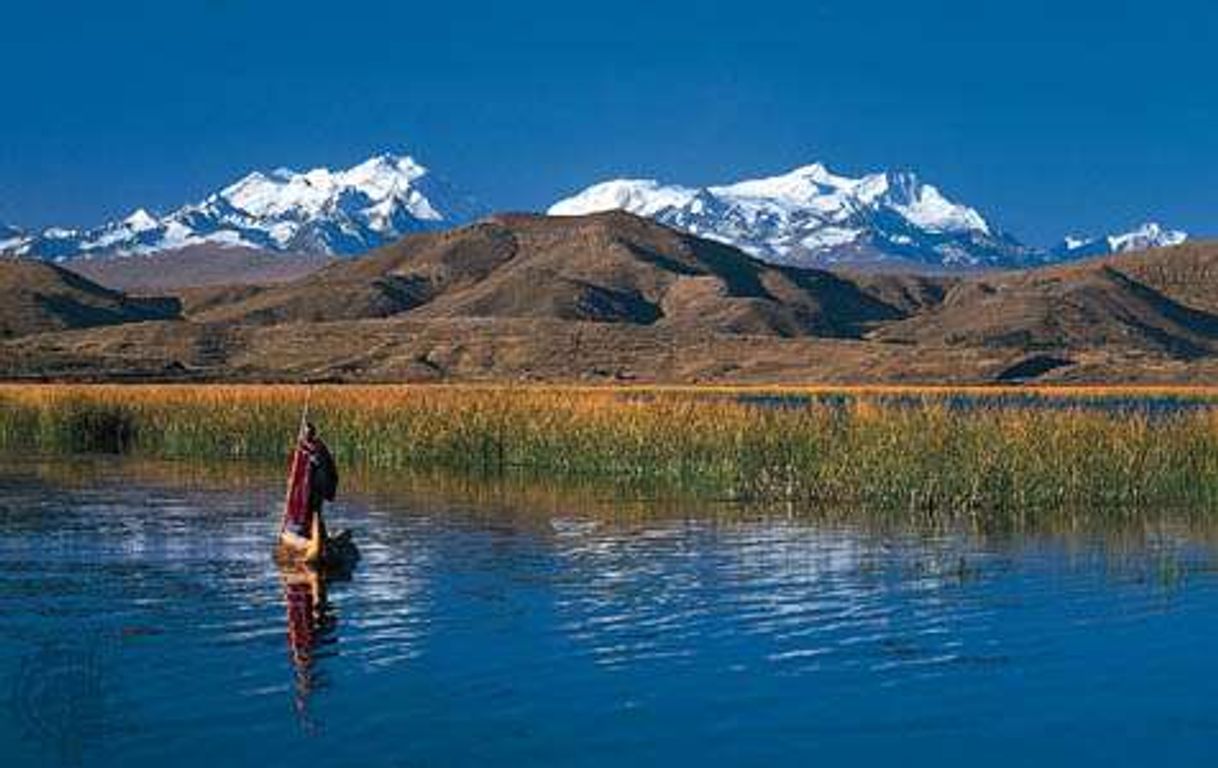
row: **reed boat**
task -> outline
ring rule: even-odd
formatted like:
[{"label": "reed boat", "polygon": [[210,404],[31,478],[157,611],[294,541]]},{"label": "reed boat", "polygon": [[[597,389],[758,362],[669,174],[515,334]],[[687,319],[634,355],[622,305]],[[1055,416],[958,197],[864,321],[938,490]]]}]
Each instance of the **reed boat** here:
[{"label": "reed boat", "polygon": [[282,565],[301,565],[329,573],[344,573],[353,569],[360,556],[351,531],[345,530],[334,536],[327,536],[322,532],[319,517],[314,515],[311,535],[306,537],[301,536],[288,529],[281,529],[274,554],[277,562]]}]

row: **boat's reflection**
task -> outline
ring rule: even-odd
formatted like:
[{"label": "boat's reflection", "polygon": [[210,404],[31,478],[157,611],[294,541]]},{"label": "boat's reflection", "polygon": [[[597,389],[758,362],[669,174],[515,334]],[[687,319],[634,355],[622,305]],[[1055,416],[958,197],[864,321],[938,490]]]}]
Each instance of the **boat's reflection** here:
[{"label": "boat's reflection", "polygon": [[310,708],[311,696],[326,685],[323,669],[319,662],[327,655],[327,649],[337,642],[338,618],[333,605],[328,601],[327,576],[303,564],[285,564],[278,567],[284,597],[287,619],[287,636],[294,677],[293,704],[302,727],[309,731],[317,730],[319,725]]}]

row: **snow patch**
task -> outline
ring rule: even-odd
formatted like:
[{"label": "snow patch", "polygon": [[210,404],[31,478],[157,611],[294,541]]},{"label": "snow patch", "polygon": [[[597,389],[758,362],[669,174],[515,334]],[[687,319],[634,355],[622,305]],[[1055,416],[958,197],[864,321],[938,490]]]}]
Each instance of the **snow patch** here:
[{"label": "snow patch", "polygon": [[159,219],[142,208],[120,221],[86,231],[50,229],[33,236],[23,236],[18,246],[30,255],[56,260],[98,255],[113,256],[149,253],[203,243],[238,245],[276,250],[307,250],[340,255],[360,253],[411,233],[465,223],[485,213],[481,207],[409,156],[381,154],[342,171],[318,167],[301,173],[286,168],[250,173],[198,203],[186,205]]},{"label": "snow patch", "polygon": [[1180,245],[1188,240],[1189,234],[1183,231],[1166,229],[1156,222],[1147,222],[1132,230],[1126,232],[1091,238],[1068,236],[1053,252],[1054,257],[1060,259],[1069,259],[1099,256]]},{"label": "snow patch", "polygon": [[867,241],[868,259],[890,257],[940,263],[1008,264],[1028,259],[1033,252],[995,231],[976,209],[949,200],[938,188],[924,183],[911,173],[874,173],[855,178],[835,173],[822,163],[812,163],[779,175],[701,188],[665,184],[653,179],[618,179],[597,184],[548,208],[551,215],[576,215],[620,209],[702,236],[730,243],[765,260],[797,264],[835,263],[840,256],[853,257],[859,253],[858,243]]}]

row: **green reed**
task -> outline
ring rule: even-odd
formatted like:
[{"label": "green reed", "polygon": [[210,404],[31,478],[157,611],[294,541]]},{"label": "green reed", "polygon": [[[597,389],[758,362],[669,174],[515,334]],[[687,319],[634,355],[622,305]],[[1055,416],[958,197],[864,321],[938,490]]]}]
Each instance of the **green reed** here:
[{"label": "green reed", "polygon": [[483,474],[523,473],[538,477],[602,481],[643,494],[683,493],[746,501],[861,505],[878,515],[913,516],[926,520],[978,517],[1021,526],[1039,516],[1097,509],[1112,517],[1157,506],[1218,510],[1218,416],[1205,409],[1188,409],[1156,415],[1057,405],[1053,408],[1014,407],[982,398],[965,409],[948,405],[954,395],[931,390],[895,403],[865,391],[781,406],[742,400],[730,391],[487,387],[320,387],[310,393],[302,387],[0,386],[0,449],[59,452],[111,450],[167,458],[283,460],[289,452],[304,402],[342,465],[376,472],[436,467]]}]

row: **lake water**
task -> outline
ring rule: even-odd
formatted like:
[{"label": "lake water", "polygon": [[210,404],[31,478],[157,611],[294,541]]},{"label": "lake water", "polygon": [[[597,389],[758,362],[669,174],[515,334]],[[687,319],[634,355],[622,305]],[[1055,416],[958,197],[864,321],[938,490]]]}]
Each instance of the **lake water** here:
[{"label": "lake water", "polygon": [[160,766],[288,764],[363,766],[804,765],[1211,765],[1217,756],[1218,578],[1214,568],[1218,539],[1205,524],[1150,516],[1115,530],[1002,536],[878,529],[867,524],[820,523],[814,510],[757,513],[716,504],[616,505],[586,495],[436,481],[372,482],[339,498],[331,524],[354,526],[365,557],[349,581],[324,585],[274,566],[268,554],[283,483],[277,473],[100,459],[48,460],[8,457],[0,463],[0,684],[8,715],[0,723],[3,765]]}]

